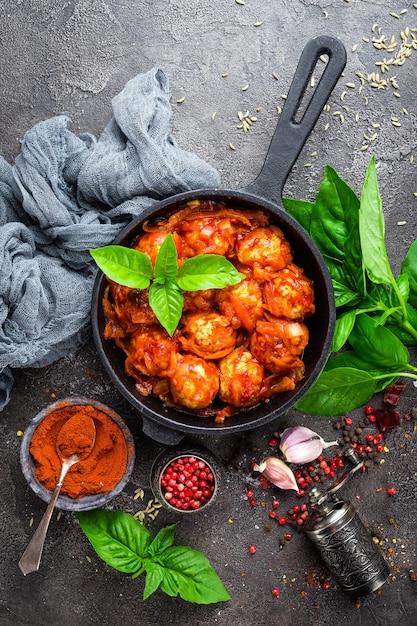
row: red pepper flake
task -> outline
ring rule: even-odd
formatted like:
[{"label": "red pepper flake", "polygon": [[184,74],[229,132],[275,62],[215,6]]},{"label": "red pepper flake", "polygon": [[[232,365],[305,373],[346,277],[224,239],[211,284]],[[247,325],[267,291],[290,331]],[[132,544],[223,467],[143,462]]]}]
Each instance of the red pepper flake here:
[{"label": "red pepper flake", "polygon": [[388,387],[385,391],[383,398],[383,402],[390,405],[395,406],[398,404],[399,398],[401,394],[405,388],[405,384],[397,382]]},{"label": "red pepper flake", "polygon": [[377,425],[380,431],[383,432],[387,429],[391,429],[399,426],[400,422],[400,413],[397,411],[386,410],[380,409],[375,409],[374,413],[376,420]]},{"label": "red pepper flake", "polygon": [[277,445],[277,439],[273,438],[272,437],[269,441],[269,446],[272,447],[276,447]]}]

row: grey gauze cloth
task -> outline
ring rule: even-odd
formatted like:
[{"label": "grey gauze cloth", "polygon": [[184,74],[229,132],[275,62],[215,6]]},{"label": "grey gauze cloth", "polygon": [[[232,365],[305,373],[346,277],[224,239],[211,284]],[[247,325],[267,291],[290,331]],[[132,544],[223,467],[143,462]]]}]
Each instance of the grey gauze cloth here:
[{"label": "grey gauze cloth", "polygon": [[168,77],[160,67],[132,78],[112,102],[113,116],[98,140],[88,132],[77,136],[67,129],[68,117],[62,115],[41,122],[26,133],[14,165],[0,158],[0,410],[8,403],[13,383],[13,368],[42,367],[81,347],[89,336],[91,295],[96,269],[88,250],[111,243],[123,226],[157,200],[188,190],[219,187],[219,177],[217,171],[194,155],[179,148],[173,138],[170,123],[171,109]]}]

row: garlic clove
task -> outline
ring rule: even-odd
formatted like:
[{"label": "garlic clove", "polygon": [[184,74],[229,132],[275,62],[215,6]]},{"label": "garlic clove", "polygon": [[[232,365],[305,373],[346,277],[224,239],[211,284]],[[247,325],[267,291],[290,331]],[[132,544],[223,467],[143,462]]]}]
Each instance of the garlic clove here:
[{"label": "garlic clove", "polygon": [[281,460],[275,457],[268,457],[259,465],[254,465],[254,470],[260,472],[265,478],[278,487],[282,489],[291,489],[297,491],[299,490],[294,474],[290,468]]},{"label": "garlic clove", "polygon": [[288,463],[302,464],[314,461],[322,453],[323,449],[334,445],[338,445],[338,441],[326,442],[316,433],[310,429],[302,426],[296,426],[285,430],[282,434],[279,447]]}]

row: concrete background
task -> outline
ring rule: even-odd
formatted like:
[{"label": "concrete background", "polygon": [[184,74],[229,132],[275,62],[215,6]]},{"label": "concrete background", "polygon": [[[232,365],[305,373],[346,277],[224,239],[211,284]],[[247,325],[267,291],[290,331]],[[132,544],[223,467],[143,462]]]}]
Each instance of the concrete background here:
[{"label": "concrete background", "polygon": [[[359,194],[371,153],[379,164],[379,180],[386,220],[387,248],[395,272],[417,232],[416,133],[416,48],[404,62],[382,73],[379,64],[397,52],[405,29],[417,28],[417,10],[411,1],[262,0],[194,2],[187,0],[102,1],[0,0],[1,39],[0,150],[4,157],[13,162],[23,134],[37,122],[64,111],[71,115],[73,132],[90,131],[98,136],[111,116],[111,100],[133,75],[161,64],[170,76],[173,108],[172,123],[178,145],[198,154],[221,172],[223,188],[239,189],[252,181],[259,172],[302,48],[311,36],[328,33],[340,38],[348,51],[348,64],[287,182],[284,195],[314,200],[326,164],[330,164]],[[277,494],[282,513],[295,503],[293,496],[252,485],[259,504],[251,509],[244,495],[251,481],[250,462],[268,452],[268,442],[274,432],[295,423],[312,426],[325,438],[333,438],[332,420],[312,418],[293,411],[264,427],[240,436],[203,438],[202,443],[216,450],[225,468],[225,480],[217,503],[206,513],[186,520],[161,512],[154,520],[144,517],[152,534],[165,524],[177,522],[177,543],[185,543],[206,553],[232,596],[228,603],[209,606],[192,605],[157,592],[144,603],[141,598],[144,583],[110,569],[94,553],[71,513],[53,516],[40,571],[24,578],[16,565],[46,507],[27,487],[19,465],[20,440],[17,434],[35,414],[54,399],[81,394],[104,402],[124,416],[136,439],[137,461],[132,481],[112,505],[136,513],[153,497],[149,489],[149,466],[162,446],[141,434],[141,418],[116,391],[102,370],[95,347],[91,344],[45,369],[15,371],[16,381],[11,400],[0,418],[1,499],[0,623],[5,626],[163,624],[268,626],[353,624],[362,625],[416,624],[417,586],[410,572],[417,569],[415,530],[416,514],[417,437],[413,422],[404,422],[387,436],[385,462],[354,478],[342,493],[353,501],[361,519],[381,537],[381,548],[389,558],[393,576],[380,592],[353,603],[331,582],[328,590],[321,583],[329,580],[326,570],[303,534],[274,525],[266,531],[272,496]],[[236,128],[238,110],[255,112],[258,120],[247,134]],[[409,382],[400,404],[402,415],[416,404],[415,388]],[[383,89],[372,87],[368,75],[377,72],[390,83]],[[379,48],[372,39],[398,42],[394,52]],[[285,531],[293,536],[281,550],[280,542]],[[396,485],[398,494],[389,498],[385,487]],[[138,488],[145,489],[144,501],[133,499]],[[257,544],[258,552],[250,556],[247,546]],[[271,588],[278,587],[281,595],[274,599]],[[362,88],[356,71],[366,76]],[[363,413],[359,409],[352,417],[357,421]]]}]

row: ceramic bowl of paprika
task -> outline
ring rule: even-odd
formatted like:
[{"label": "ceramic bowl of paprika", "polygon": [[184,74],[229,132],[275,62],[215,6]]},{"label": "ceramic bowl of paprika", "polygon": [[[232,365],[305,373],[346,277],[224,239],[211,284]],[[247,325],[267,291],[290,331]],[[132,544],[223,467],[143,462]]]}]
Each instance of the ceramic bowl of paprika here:
[{"label": "ceramic bowl of paprika", "polygon": [[206,448],[194,445],[185,444],[175,449],[168,449],[161,452],[152,465],[150,478],[151,482],[151,488],[155,497],[165,509],[178,514],[191,514],[204,511],[213,504],[217,497],[222,476],[220,465],[214,455]]},{"label": "ceramic bowl of paprika", "polygon": [[23,436],[20,454],[20,460],[23,473],[29,485],[36,495],[46,502],[49,502],[57,481],[61,463],[56,447],[56,438],[63,424],[78,411],[87,412],[92,418],[96,427],[96,440],[89,456],[72,467],[65,480],[56,504],[57,508],[63,510],[80,511],[100,508],[120,493],[129,481],[135,462],[135,449],[132,435],[123,420],[115,411],[99,402],[83,397],[72,397],[57,401],[45,408],[32,419]]}]

